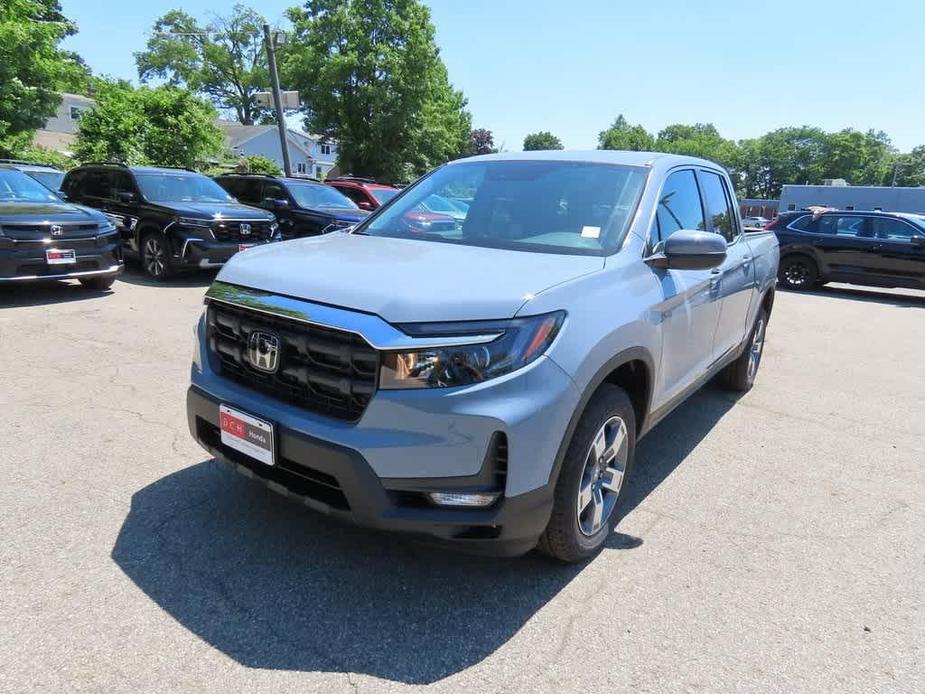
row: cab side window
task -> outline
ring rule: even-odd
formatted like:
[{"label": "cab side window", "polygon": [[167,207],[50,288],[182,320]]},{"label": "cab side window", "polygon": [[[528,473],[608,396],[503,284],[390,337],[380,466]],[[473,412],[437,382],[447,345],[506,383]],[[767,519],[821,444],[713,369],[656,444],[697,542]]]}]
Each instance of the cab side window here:
[{"label": "cab side window", "polygon": [[865,217],[850,215],[823,215],[818,222],[818,232],[823,234],[852,237],[870,237],[871,234],[866,230]]},{"label": "cab side window", "polygon": [[672,234],[682,229],[693,230],[706,230],[706,225],[697,180],[693,170],[680,170],[669,175],[662,190],[657,206],[655,225],[651,239],[656,243],[665,241]]},{"label": "cab side window", "polygon": [[129,193],[134,194],[137,199],[138,193],[137,188],[133,179],[127,172],[119,172],[114,175],[114,189],[111,197],[118,198],[120,193]]},{"label": "cab side window", "polygon": [[723,181],[721,176],[712,172],[700,171],[700,180],[703,186],[704,202],[705,206],[712,223],[712,230],[725,238],[728,243],[734,242],[738,235],[736,217]]},{"label": "cab side window", "polygon": [[274,200],[288,200],[289,196],[283,186],[275,182],[268,182],[264,184],[262,199],[258,202],[262,202],[270,197]]},{"label": "cab side window", "polygon": [[98,170],[90,170],[85,172],[81,185],[81,192],[84,196],[101,199],[111,199],[113,196],[111,172]]}]

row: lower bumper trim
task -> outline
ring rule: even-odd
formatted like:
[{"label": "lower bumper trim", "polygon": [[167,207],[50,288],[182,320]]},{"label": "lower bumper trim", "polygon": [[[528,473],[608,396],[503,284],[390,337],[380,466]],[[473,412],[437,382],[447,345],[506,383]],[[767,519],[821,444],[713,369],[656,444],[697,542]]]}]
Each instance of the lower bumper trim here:
[{"label": "lower bumper trim", "polygon": [[99,276],[120,274],[125,267],[121,264],[117,264],[101,270],[83,271],[56,274],[52,275],[29,275],[9,277],[0,277],[0,282],[34,281],[87,278]]}]

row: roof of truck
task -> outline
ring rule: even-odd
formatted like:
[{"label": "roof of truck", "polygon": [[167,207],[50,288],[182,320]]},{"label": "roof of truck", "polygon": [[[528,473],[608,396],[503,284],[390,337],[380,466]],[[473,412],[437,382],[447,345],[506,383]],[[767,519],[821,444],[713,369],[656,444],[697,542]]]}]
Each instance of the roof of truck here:
[{"label": "roof of truck", "polygon": [[580,151],[558,150],[543,150],[539,151],[508,152],[475,156],[456,160],[450,163],[454,165],[482,161],[516,161],[520,160],[549,161],[564,161],[615,164],[631,166],[658,166],[667,168],[684,164],[722,168],[718,164],[702,159],[683,155],[655,152],[646,152],[615,150],[596,150]]}]

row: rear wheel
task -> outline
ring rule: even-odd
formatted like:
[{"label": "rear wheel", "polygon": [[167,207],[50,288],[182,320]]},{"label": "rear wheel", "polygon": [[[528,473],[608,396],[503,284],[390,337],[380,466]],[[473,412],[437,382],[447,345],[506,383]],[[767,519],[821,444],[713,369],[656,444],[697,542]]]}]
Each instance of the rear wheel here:
[{"label": "rear wheel", "polygon": [[766,311],[763,307],[757,316],[745,350],[737,359],[726,367],[720,374],[719,381],[727,389],[740,392],[746,392],[752,388],[762,359],[766,335],[768,316]]},{"label": "rear wheel", "polygon": [[807,256],[799,255],[787,256],[781,260],[778,276],[779,282],[786,288],[794,290],[805,290],[814,288],[819,280],[818,268],[814,260]]},{"label": "rear wheel", "polygon": [[616,524],[620,505],[634,458],[636,427],[634,409],[626,392],[615,386],[604,384],[588,404],[572,437],[557,480],[551,517],[538,546],[541,551],[564,562],[577,562],[593,556],[603,547]]},{"label": "rear wheel", "polygon": [[168,242],[162,233],[152,231],[144,234],[141,240],[141,258],[142,268],[148,276],[158,281],[163,281],[169,278],[173,270]]},{"label": "rear wheel", "polygon": [[79,281],[84,288],[97,291],[103,291],[109,289],[116,279],[114,275],[109,276],[105,276],[79,279]]}]

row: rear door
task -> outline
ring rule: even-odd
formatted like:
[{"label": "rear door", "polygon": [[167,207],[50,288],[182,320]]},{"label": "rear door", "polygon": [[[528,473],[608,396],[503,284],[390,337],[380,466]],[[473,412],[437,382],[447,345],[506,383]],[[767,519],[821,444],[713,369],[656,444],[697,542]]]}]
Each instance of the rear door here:
[{"label": "rear door", "polygon": [[698,174],[709,229],[723,236],[727,242],[727,257],[720,266],[711,270],[711,298],[720,302],[720,315],[712,347],[713,360],[717,360],[741,344],[745,337],[749,308],[755,289],[754,263],[749,246],[741,231],[732,196],[725,179],[717,172],[701,169]]},{"label": "rear door", "polygon": [[811,227],[814,232],[813,245],[817,252],[817,257],[820,262],[822,274],[831,280],[864,281],[864,277],[869,273],[869,250],[873,245],[872,232],[864,215],[847,213],[829,213],[821,216]]},{"label": "rear door", "polygon": [[[720,302],[711,290],[712,275],[710,270],[653,269],[659,280],[663,293],[663,300],[656,308],[660,314],[662,337],[662,352],[654,405],[656,409],[674,399],[705,372],[712,362],[713,342],[720,315]],[[680,169],[669,174],[660,193],[654,226],[650,233],[650,246],[654,252],[671,234],[683,229],[707,230],[706,222],[696,175],[694,169]]]},{"label": "rear door", "polygon": [[872,217],[869,221],[872,230],[873,244],[869,250],[867,262],[870,274],[875,281],[891,286],[920,287],[925,286],[925,229],[901,219],[886,217]]}]

